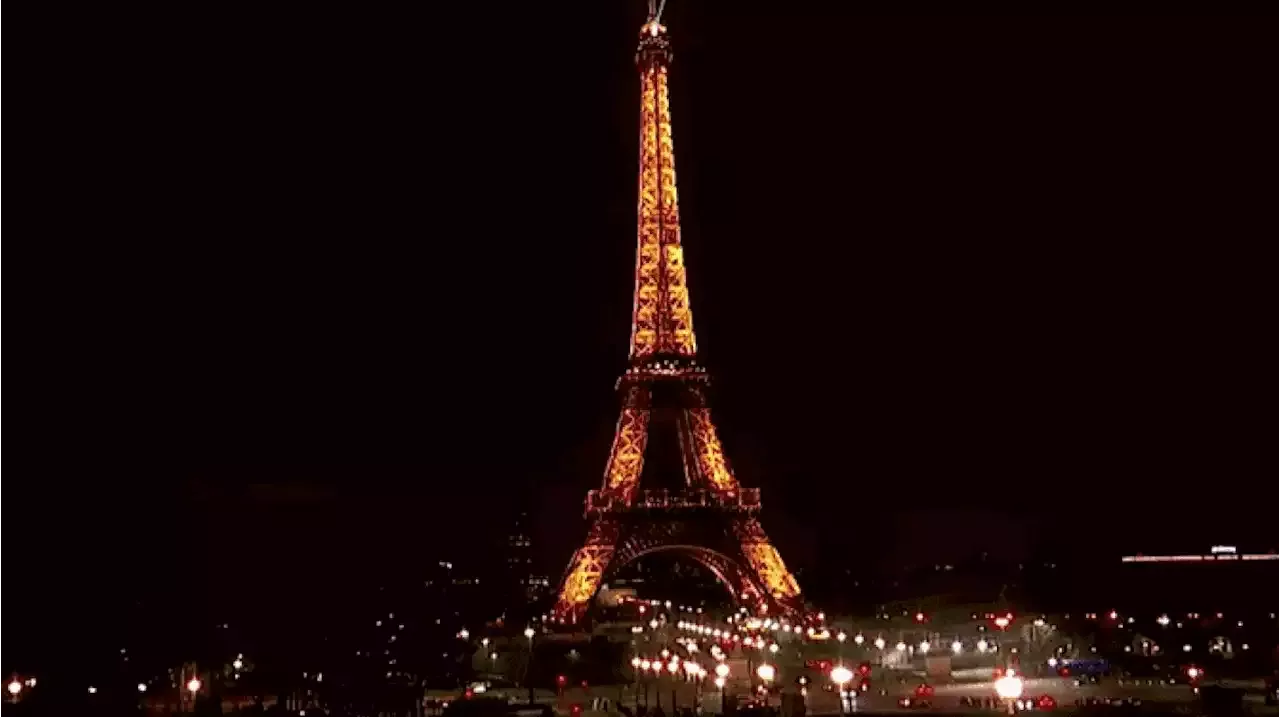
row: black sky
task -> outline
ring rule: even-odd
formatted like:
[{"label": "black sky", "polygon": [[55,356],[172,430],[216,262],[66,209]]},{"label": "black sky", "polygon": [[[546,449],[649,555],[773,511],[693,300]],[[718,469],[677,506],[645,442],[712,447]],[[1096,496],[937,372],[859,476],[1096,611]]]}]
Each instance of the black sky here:
[{"label": "black sky", "polygon": [[[634,243],[637,94],[632,54],[643,3],[457,4],[420,14],[320,7],[50,10],[27,30],[36,53],[21,62],[34,92],[21,106],[30,123],[10,196],[16,349],[11,350],[9,524],[36,562],[79,569],[82,580],[177,579],[179,558],[225,561],[232,543],[238,571],[269,571],[290,555],[313,564],[379,547],[375,570],[414,569],[452,531],[504,530],[496,518],[527,498],[542,515],[543,555],[556,573],[577,538],[580,499],[599,479],[616,415],[611,383],[625,363]],[[812,568],[819,545],[878,540],[895,561],[1010,543],[997,531],[957,535],[956,520],[1014,517],[1016,544],[1087,531],[1108,551],[1216,541],[1276,546],[1274,408],[1274,19],[1218,16],[894,16],[672,1],[665,17],[675,42],[674,129],[693,307],[702,356],[718,377],[718,420],[741,479],[764,489],[767,524],[793,563]],[[855,510],[877,527],[858,534],[834,519]],[[923,514],[912,530],[881,529]]]}]

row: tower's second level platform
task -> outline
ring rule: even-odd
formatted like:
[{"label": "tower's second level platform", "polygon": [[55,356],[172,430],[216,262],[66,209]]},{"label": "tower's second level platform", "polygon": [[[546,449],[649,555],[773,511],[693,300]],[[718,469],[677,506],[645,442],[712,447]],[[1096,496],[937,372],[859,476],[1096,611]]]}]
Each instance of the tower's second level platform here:
[{"label": "tower's second level platform", "polygon": [[666,489],[642,490],[635,492],[629,501],[610,491],[590,490],[585,502],[585,512],[589,518],[603,513],[620,513],[711,510],[730,513],[757,513],[761,506],[759,488],[741,488],[731,492],[704,490],[671,491]]}]

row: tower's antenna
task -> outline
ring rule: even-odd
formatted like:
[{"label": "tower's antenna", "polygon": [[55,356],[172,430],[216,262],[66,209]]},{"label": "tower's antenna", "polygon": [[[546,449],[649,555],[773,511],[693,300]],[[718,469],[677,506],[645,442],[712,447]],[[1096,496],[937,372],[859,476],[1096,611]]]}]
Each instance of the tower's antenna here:
[{"label": "tower's antenna", "polygon": [[648,20],[654,22],[658,22],[665,7],[666,0],[648,0]]}]

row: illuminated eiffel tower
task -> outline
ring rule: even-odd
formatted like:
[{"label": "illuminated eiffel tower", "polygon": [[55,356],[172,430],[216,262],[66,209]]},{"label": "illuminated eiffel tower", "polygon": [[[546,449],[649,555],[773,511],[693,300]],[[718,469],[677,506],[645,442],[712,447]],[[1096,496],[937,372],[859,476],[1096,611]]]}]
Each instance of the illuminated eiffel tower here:
[{"label": "illuminated eiffel tower", "polygon": [[[602,583],[624,566],[651,552],[672,551],[705,565],[732,592],[735,602],[772,615],[797,614],[802,608],[800,589],[756,518],[760,507],[759,490],[740,487],[724,454],[706,401],[707,373],[696,361],[696,343],[682,252],[668,90],[671,55],[667,33],[651,3],[649,17],[641,28],[636,60],[640,75],[641,120],[637,258],[629,366],[616,384],[622,406],[601,490],[589,491],[585,510],[591,525],[585,545],[576,551],[560,584],[554,615],[557,622],[574,623],[583,619]],[[651,435],[666,437],[680,458],[667,466],[645,465]],[[646,483],[674,466],[683,483],[675,489],[639,489],[643,472]]]}]

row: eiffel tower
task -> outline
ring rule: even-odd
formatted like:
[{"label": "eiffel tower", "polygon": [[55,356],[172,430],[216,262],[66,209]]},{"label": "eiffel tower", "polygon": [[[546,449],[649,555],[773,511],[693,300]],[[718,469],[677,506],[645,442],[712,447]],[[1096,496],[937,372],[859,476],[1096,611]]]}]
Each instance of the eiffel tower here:
[{"label": "eiffel tower", "polygon": [[[759,490],[739,486],[722,448],[707,402],[708,373],[696,360],[696,343],[681,243],[668,87],[671,52],[667,34],[651,4],[648,20],[641,28],[636,60],[640,75],[641,120],[637,255],[629,366],[616,383],[622,406],[601,489],[588,492],[585,515],[591,523],[586,542],[573,556],[560,585],[553,616],[558,623],[582,622],[600,586],[619,569],[647,554],[670,550],[705,566],[731,591],[736,602],[771,615],[798,615],[803,606],[799,588],[757,519],[760,508]],[[674,487],[654,488],[663,478]]]}]

